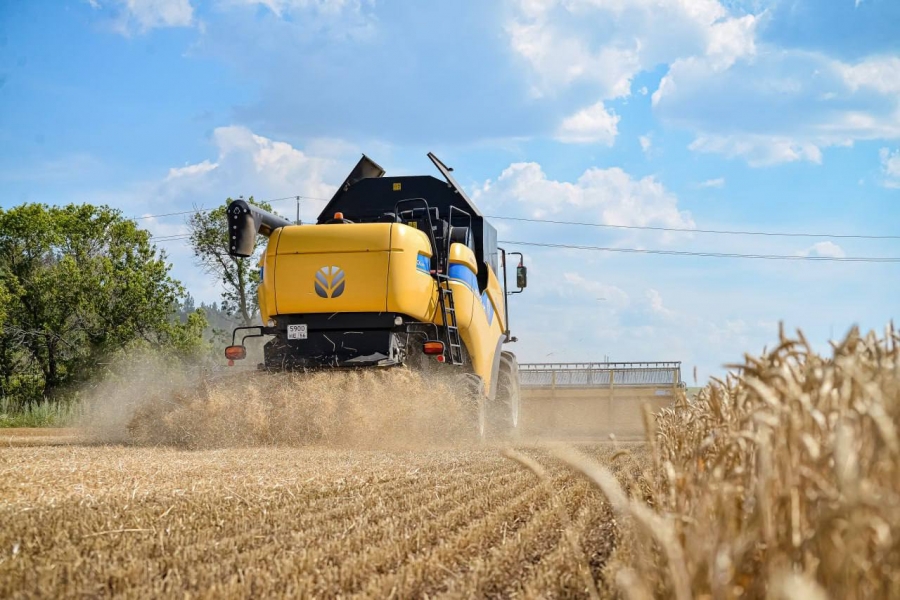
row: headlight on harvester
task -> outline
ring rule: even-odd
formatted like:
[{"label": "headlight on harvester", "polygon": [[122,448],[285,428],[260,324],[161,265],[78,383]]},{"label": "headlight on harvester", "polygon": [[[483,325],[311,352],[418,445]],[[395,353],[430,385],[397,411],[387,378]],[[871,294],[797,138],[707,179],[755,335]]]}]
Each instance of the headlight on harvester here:
[{"label": "headlight on harvester", "polygon": [[271,328],[276,326],[276,322],[275,320],[270,318],[267,322],[267,326]]}]

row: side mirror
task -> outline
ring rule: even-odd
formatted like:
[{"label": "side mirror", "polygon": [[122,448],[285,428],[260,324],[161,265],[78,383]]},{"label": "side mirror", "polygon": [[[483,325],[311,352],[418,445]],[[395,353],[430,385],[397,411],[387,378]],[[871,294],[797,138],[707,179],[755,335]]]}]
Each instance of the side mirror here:
[{"label": "side mirror", "polygon": [[527,268],[523,265],[518,265],[516,271],[516,279],[518,289],[523,289],[527,287]]}]

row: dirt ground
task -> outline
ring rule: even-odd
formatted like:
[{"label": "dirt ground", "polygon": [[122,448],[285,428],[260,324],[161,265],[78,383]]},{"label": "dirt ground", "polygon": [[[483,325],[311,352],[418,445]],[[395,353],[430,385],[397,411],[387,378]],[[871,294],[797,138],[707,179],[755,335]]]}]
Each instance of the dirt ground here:
[{"label": "dirt ground", "polygon": [[[615,522],[604,499],[585,482],[535,448],[522,451],[547,467],[550,479],[544,482],[496,448],[381,450],[267,446],[193,450],[167,447],[80,444],[70,431],[0,431],[0,597],[149,596],[238,597],[277,595],[332,597],[587,597],[589,576],[603,591],[602,570],[616,542]],[[617,449],[612,444],[582,448],[606,463]],[[566,520],[575,534],[579,556],[563,534]]]}]

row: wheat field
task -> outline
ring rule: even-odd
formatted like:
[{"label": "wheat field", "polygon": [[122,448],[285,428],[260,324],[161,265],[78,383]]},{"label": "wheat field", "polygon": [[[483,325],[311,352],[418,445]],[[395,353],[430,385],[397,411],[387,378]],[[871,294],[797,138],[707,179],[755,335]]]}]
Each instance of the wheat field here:
[{"label": "wheat field", "polygon": [[713,381],[692,398],[682,394],[660,414],[645,413],[648,443],[579,445],[482,444],[471,438],[471,408],[449,388],[407,372],[246,379],[241,382],[204,382],[193,392],[173,391],[167,379],[154,376],[125,378],[100,390],[102,398],[115,398],[114,407],[98,404],[79,429],[47,435],[11,430],[0,434],[0,597],[116,597],[605,598],[811,598],[900,598],[900,335],[889,326],[883,334],[852,332],[827,353],[817,353],[801,334],[781,335],[772,349],[732,366],[728,379]]},{"label": "wheat field", "polygon": [[[603,496],[561,464],[550,468],[545,482],[494,449],[474,450],[375,451],[269,447],[204,450],[66,445],[52,446],[30,445],[0,449],[0,597],[141,597],[170,596],[213,597],[311,596],[326,597],[587,597],[589,580],[598,580],[615,543],[614,524]],[[576,557],[563,532],[563,520],[577,536],[581,556]],[[614,450],[600,447],[591,452],[603,461]]]}]

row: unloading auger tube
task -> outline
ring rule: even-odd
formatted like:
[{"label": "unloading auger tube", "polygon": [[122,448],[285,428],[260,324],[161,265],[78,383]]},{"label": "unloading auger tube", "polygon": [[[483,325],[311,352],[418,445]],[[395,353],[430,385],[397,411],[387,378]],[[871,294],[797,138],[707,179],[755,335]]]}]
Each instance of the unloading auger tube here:
[{"label": "unloading auger tube", "polygon": [[269,239],[259,263],[261,281],[258,294],[262,326],[236,328],[225,356],[232,362],[247,357],[243,341],[249,337],[266,337],[261,368],[271,370],[358,369],[406,365],[418,369],[446,369],[479,398],[481,431],[515,432],[519,418],[519,381],[517,357],[503,346],[516,340],[509,331],[508,297],[527,287],[527,271],[521,259],[516,270],[517,291],[506,289],[506,252],[497,246],[497,232],[454,180],[448,167],[429,152],[429,156],[444,179],[428,176],[385,177],[385,170],[364,155],[312,225],[297,225],[239,199],[228,206],[229,250],[233,257],[252,257],[258,234]]},{"label": "unloading auger tube", "polygon": [[229,235],[229,254],[234,257],[252,257],[258,233],[268,237],[277,229],[291,225],[290,221],[250,204],[240,198],[231,202],[227,208]]}]

